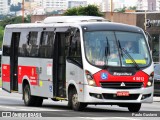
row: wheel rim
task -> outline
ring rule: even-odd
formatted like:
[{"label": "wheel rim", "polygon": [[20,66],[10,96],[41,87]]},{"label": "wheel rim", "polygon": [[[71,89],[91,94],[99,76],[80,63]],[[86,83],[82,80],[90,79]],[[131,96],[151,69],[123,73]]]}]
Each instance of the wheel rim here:
[{"label": "wheel rim", "polygon": [[78,105],[78,95],[76,94],[74,94],[72,98],[72,102],[74,108],[75,107]]},{"label": "wheel rim", "polygon": [[27,103],[29,99],[30,94],[29,96],[29,89],[27,87],[24,91],[24,98]]}]

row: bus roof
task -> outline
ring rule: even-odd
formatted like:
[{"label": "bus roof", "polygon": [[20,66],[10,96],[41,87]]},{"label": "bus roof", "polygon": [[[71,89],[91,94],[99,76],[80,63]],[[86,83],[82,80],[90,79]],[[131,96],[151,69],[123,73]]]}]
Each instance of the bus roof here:
[{"label": "bus roof", "polygon": [[69,23],[84,22],[102,22],[109,21],[103,18],[104,17],[90,16],[52,16],[54,17],[49,17],[45,18],[43,22],[46,24],[53,23]]},{"label": "bus roof", "polygon": [[[126,31],[139,32],[141,31],[142,33],[142,29],[138,27],[130,25],[119,23],[110,22],[106,22],[106,20],[105,19],[101,17],[87,16],[59,16],[57,17],[49,17],[44,20],[44,22],[40,23],[32,23],[16,24],[11,24],[6,26],[6,28],[35,28],[40,27],[38,28],[45,27],[51,27],[49,28],[56,27],[65,27],[69,26],[78,27],[87,27],[87,30],[115,30]],[[98,21],[93,21],[93,20],[97,20]]]}]

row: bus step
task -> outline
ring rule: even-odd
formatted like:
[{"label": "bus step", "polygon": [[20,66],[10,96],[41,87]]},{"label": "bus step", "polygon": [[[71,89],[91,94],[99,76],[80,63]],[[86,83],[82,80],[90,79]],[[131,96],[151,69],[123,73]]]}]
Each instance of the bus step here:
[{"label": "bus step", "polygon": [[52,99],[54,101],[66,100],[65,101],[68,99],[59,97],[55,97],[50,99]]},{"label": "bus step", "polygon": [[12,90],[11,89],[11,93],[18,93],[18,91]]}]

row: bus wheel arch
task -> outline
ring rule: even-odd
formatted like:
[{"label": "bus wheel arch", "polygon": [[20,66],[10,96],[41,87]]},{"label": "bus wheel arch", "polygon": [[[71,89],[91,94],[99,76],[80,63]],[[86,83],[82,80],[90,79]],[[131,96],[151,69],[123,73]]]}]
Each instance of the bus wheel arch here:
[{"label": "bus wheel arch", "polygon": [[23,96],[24,104],[27,106],[33,106],[35,102],[34,96],[31,95],[31,91],[29,82],[27,81],[29,80],[24,79],[26,80],[23,80],[22,88],[23,90]]},{"label": "bus wheel arch", "polygon": [[31,95],[31,92],[30,85],[27,79],[24,79],[23,82],[22,86],[23,92],[23,96],[24,104],[27,106],[38,106],[36,107],[42,106],[43,100],[43,98],[41,97]]},{"label": "bus wheel arch", "polygon": [[70,86],[69,84],[68,91],[68,106],[74,110],[77,111],[81,111],[85,109],[87,105],[86,103],[79,102],[78,99],[78,94],[76,88],[72,83]]}]

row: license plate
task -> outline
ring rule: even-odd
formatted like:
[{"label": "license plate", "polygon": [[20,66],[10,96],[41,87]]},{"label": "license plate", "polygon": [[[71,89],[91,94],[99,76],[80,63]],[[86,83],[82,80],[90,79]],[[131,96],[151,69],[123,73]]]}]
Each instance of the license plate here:
[{"label": "license plate", "polygon": [[117,94],[117,96],[129,96],[129,92],[127,91],[118,91]]}]

